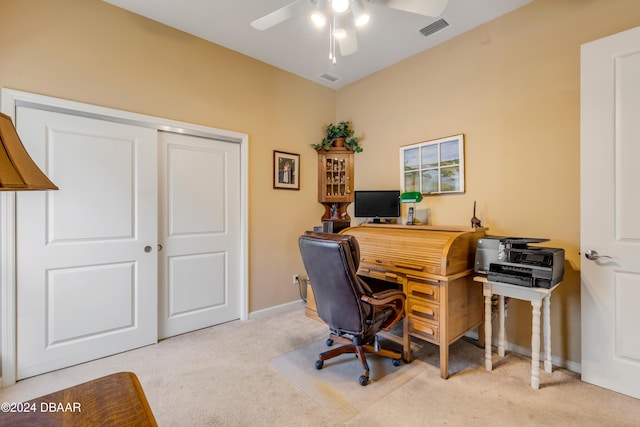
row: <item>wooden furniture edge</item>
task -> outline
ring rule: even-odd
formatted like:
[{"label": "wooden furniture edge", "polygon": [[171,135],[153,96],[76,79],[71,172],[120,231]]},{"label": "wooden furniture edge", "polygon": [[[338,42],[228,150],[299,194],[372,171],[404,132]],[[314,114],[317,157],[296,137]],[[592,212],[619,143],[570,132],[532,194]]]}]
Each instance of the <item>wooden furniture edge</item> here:
[{"label": "wooden furniture edge", "polygon": [[475,227],[459,226],[435,225],[417,225],[395,224],[391,224],[363,223],[353,227],[356,227],[389,228],[404,229],[410,230],[414,229],[436,231],[466,232],[485,232],[490,229],[485,227],[473,228]]},{"label": "wooden furniture edge", "polygon": [[78,426],[95,425],[99,422],[105,425],[132,426],[140,427],[147,426],[153,427],[158,425],[137,376],[132,372],[119,372],[91,380],[32,399],[24,403],[22,408],[29,408],[28,411],[9,412],[0,417],[0,426],[33,425]]}]

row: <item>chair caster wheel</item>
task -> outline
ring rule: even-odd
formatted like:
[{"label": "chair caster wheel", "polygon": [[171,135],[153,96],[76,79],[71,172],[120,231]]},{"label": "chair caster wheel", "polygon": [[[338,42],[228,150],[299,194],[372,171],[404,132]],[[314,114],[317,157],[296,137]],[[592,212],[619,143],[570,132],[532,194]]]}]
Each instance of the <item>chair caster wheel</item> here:
[{"label": "chair caster wheel", "polygon": [[324,363],[325,362],[321,360],[317,360],[315,363],[315,368],[319,370],[323,368]]},{"label": "chair caster wheel", "polygon": [[401,359],[393,359],[392,361],[393,365],[397,367],[400,366],[401,362]]},{"label": "chair caster wheel", "polygon": [[367,385],[369,381],[369,377],[363,375],[359,377],[359,382],[361,386],[365,386]]},{"label": "chair caster wheel", "polygon": [[330,347],[334,344],[334,342],[330,337],[328,340],[327,338],[326,345]]}]

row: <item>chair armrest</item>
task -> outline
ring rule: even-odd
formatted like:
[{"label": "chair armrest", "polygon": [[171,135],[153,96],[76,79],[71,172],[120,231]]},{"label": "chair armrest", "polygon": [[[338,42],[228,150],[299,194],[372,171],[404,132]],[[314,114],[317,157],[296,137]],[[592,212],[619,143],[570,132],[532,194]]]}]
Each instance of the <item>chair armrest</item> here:
[{"label": "chair armrest", "polygon": [[381,300],[386,299],[390,297],[394,297],[398,295],[402,295],[402,298],[406,298],[402,290],[396,289],[388,289],[373,294],[370,296],[376,300]]},{"label": "chair armrest", "polygon": [[392,307],[394,310],[394,314],[390,316],[381,326],[381,330],[388,330],[398,322],[404,316],[404,308],[406,296],[401,290],[392,289],[376,293],[370,296],[364,295],[361,296],[361,300],[370,304],[373,306],[379,306]]},{"label": "chair armrest", "polygon": [[367,295],[362,295],[361,300],[366,302],[372,305],[377,306],[386,305],[395,301],[400,301],[404,305],[405,296],[403,292],[399,290],[389,290],[376,293],[369,296]]}]

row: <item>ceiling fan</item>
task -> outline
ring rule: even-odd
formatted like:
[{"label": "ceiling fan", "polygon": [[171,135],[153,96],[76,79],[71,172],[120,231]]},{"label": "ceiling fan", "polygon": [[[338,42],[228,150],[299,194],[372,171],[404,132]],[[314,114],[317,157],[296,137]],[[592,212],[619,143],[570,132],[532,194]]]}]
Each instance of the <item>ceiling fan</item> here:
[{"label": "ceiling fan", "polygon": [[329,23],[330,50],[329,59],[336,63],[335,45],[337,41],[342,56],[350,55],[358,50],[355,27],[364,25],[370,20],[365,5],[380,6],[426,16],[433,17],[440,16],[447,5],[448,0],[297,0],[250,23],[257,30],[267,30],[295,16],[307,14],[315,25],[321,27]]}]

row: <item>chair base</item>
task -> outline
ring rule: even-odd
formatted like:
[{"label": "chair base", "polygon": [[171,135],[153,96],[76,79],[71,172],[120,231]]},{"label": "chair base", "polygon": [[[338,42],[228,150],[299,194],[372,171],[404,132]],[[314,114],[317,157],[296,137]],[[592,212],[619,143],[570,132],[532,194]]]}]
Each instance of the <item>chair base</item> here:
[{"label": "chair base", "polygon": [[372,353],[384,357],[392,358],[394,366],[399,366],[402,356],[402,352],[381,348],[376,349],[376,345],[366,344],[360,345],[347,338],[331,334],[326,344],[331,346],[334,342],[346,344],[339,347],[328,350],[319,354],[319,358],[315,365],[317,369],[322,369],[325,361],[343,354],[354,353],[359,360],[362,366],[363,372],[359,379],[360,384],[364,386],[368,384],[369,380],[370,372],[366,357],[366,353]]}]

